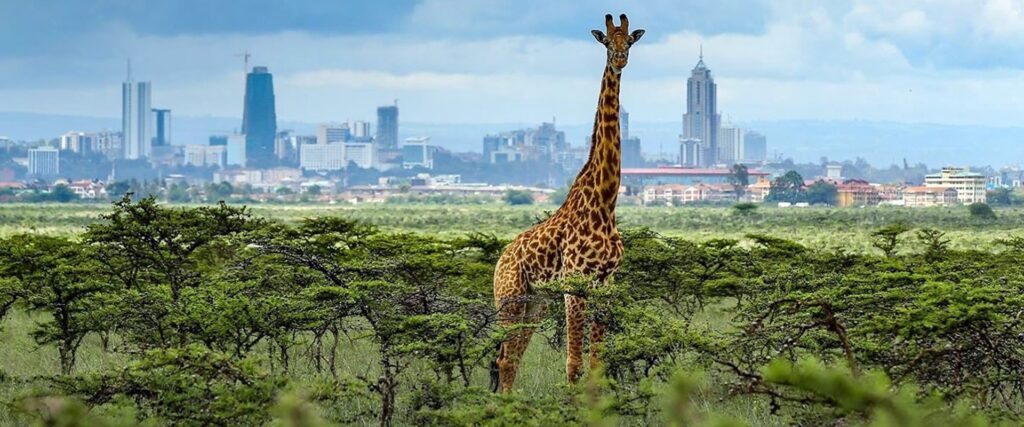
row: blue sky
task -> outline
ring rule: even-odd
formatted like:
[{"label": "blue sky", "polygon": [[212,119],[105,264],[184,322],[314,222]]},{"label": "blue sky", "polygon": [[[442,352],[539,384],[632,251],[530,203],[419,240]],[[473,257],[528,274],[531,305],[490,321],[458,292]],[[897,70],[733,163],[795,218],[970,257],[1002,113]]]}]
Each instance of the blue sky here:
[{"label": "blue sky", "polygon": [[119,91],[127,57],[131,57],[136,78],[153,81],[154,104],[188,116],[240,116],[242,91],[242,61],[234,54],[251,51],[253,65],[266,65],[274,73],[281,119],[310,122],[373,118],[374,107],[399,98],[403,120],[444,123],[533,122],[557,117],[563,123],[586,123],[592,118],[604,53],[588,32],[603,25],[603,13],[629,13],[633,28],[647,28],[647,36],[632,50],[621,96],[634,121],[673,122],[682,115],[685,80],[696,60],[700,44],[719,85],[721,113],[735,121],[802,119],[833,120],[871,120],[989,125],[1020,125],[1024,110],[1024,0],[1014,0],[678,1],[427,0],[419,1],[132,1],[122,0],[34,1],[0,0],[0,110],[113,117],[119,115]]}]

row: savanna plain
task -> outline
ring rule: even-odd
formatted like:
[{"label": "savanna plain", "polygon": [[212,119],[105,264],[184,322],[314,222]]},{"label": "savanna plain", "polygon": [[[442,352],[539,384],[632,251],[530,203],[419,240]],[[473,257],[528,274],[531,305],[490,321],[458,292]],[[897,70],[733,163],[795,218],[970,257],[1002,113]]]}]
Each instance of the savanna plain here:
[{"label": "savanna plain", "polygon": [[[612,282],[594,289],[586,276],[538,285],[532,301],[548,308],[525,355],[515,392],[504,396],[488,391],[496,344],[511,331],[498,325],[490,286],[494,264],[508,240],[550,214],[557,206],[399,204],[347,205],[178,205],[127,199],[111,204],[0,204],[0,425],[722,425],[1020,425],[1024,407],[1024,208],[997,208],[992,215],[974,215],[965,207],[912,209],[899,207],[836,208],[620,207],[616,213],[626,246],[626,259]],[[603,362],[577,385],[566,384],[562,294],[586,294],[593,319],[608,325],[608,338],[599,349]]]}]

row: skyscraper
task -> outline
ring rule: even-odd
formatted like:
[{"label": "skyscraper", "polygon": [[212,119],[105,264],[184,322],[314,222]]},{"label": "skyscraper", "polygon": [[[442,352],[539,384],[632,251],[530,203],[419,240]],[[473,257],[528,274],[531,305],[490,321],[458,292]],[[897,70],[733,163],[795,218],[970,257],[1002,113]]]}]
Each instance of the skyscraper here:
[{"label": "skyscraper", "polygon": [[620,136],[622,140],[629,139],[629,113],[624,108],[620,107]]},{"label": "skyscraper", "polygon": [[127,79],[122,86],[122,127],[124,159],[138,159],[150,156],[153,129],[153,116],[151,112],[151,87],[149,82],[133,82],[129,68]]},{"label": "skyscraper", "polygon": [[741,162],[745,159],[743,142],[744,130],[731,124],[727,124],[720,127],[718,137],[718,144],[719,148],[718,155],[718,162],[729,165]]},{"label": "skyscraper", "polygon": [[629,130],[629,114],[625,109],[620,107],[620,120],[621,145],[620,149],[621,153],[621,166],[624,168],[637,168],[643,166],[642,152],[640,138],[636,137],[630,137]]},{"label": "skyscraper", "polygon": [[743,153],[742,160],[746,162],[764,162],[767,158],[767,148],[765,135],[755,131],[749,131],[744,134],[743,141]]},{"label": "skyscraper", "polygon": [[[703,56],[701,52],[699,60],[693,70],[691,76],[687,81],[687,109],[683,119],[683,133],[680,138],[681,152],[681,161],[685,159],[697,162],[692,164],[682,163],[691,166],[712,166],[718,163],[718,137],[720,117],[717,111],[717,88],[710,71],[703,62]],[[692,145],[694,139],[699,141],[699,155],[695,158]],[[688,149],[690,153],[682,153]]]},{"label": "skyscraper", "polygon": [[159,147],[169,146],[171,142],[171,109],[152,109],[155,122],[155,135],[152,140],[152,146]]},{"label": "skyscraper", "polygon": [[398,108],[397,103],[392,106],[382,106],[377,108],[377,128],[376,141],[381,149],[397,149],[399,144],[398,137]]},{"label": "skyscraper", "polygon": [[267,67],[256,66],[247,75],[243,117],[242,132],[246,139],[245,146],[246,164],[251,167],[270,167],[277,163],[274,151],[275,138],[277,133],[276,122],[275,100],[272,74],[268,72]]}]

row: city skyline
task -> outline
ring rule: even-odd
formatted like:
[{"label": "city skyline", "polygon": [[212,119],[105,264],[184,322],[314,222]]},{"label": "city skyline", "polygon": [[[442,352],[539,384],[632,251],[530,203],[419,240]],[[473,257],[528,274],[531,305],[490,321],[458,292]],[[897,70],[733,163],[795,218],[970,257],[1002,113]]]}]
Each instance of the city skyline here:
[{"label": "city skyline", "polygon": [[[638,122],[665,122],[684,114],[685,77],[701,44],[715,64],[721,103],[730,105],[729,114],[744,120],[839,119],[1017,126],[1023,109],[1010,94],[1024,91],[1024,63],[1015,52],[1024,52],[1024,40],[1013,35],[1024,26],[1024,14],[1018,3],[988,0],[972,6],[954,2],[933,2],[926,8],[857,0],[834,5],[800,5],[790,2],[726,2],[718,4],[660,2],[575,4],[564,2],[525,8],[506,1],[486,5],[428,1],[372,6],[354,2],[311,2],[283,11],[271,3],[242,9],[228,3],[210,6],[171,1],[161,8],[114,7],[104,2],[59,2],[41,9],[6,2],[0,9],[11,24],[0,30],[0,51],[8,60],[0,68],[0,97],[7,100],[2,110],[109,117],[117,114],[108,105],[118,95],[111,78],[126,56],[135,58],[139,75],[161,84],[155,102],[173,108],[177,117],[234,116],[243,86],[238,80],[239,52],[252,51],[254,61],[269,66],[277,74],[279,117],[284,120],[320,122],[367,116],[363,112],[402,98],[407,122],[444,123],[538,122],[557,115],[562,123],[586,123],[603,52],[588,39],[592,18],[612,9],[623,9],[648,28],[650,41],[637,48],[624,84],[623,99]],[[58,28],[72,18],[96,24],[44,36],[21,30],[30,25]],[[188,19],[197,15],[221,16],[225,22]],[[339,26],[331,23],[346,12],[356,17]],[[57,59],[77,73],[58,72]],[[74,103],[57,103],[52,99],[76,99]]]}]

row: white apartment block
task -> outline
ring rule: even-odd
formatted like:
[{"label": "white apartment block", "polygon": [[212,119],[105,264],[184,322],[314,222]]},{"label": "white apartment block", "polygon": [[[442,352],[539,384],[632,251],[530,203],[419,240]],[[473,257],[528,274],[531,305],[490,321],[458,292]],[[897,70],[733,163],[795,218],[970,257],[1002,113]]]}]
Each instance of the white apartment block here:
[{"label": "white apartment block", "polygon": [[346,166],[352,161],[361,168],[367,169],[377,167],[376,145],[373,143],[346,143],[344,151],[345,164]]},{"label": "white apartment block", "polygon": [[305,144],[301,145],[299,154],[300,160],[300,168],[305,170],[324,171],[332,171],[341,170],[346,166],[345,157],[345,143],[335,143],[333,144]]},{"label": "white apartment block", "polygon": [[986,189],[987,178],[982,174],[970,172],[963,168],[955,167],[943,167],[940,173],[926,175],[924,184],[928,187],[946,187],[955,189],[957,201],[963,204],[978,203],[982,203],[986,202]]},{"label": "white apartment block", "polygon": [[222,145],[215,145],[211,146],[205,145],[184,145],[184,164],[203,167],[212,166],[224,167],[227,162],[227,147]]}]

